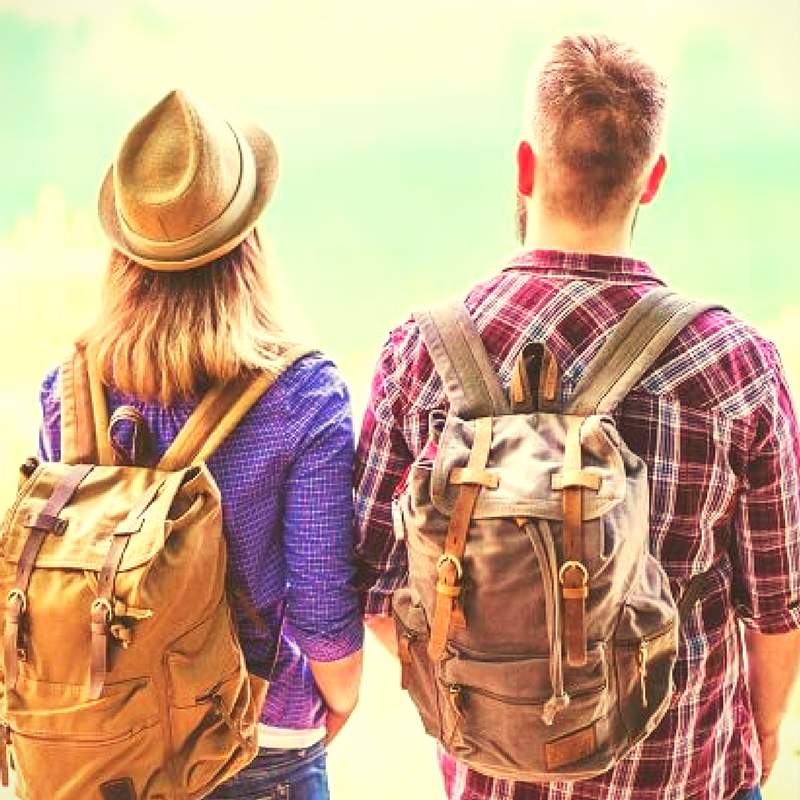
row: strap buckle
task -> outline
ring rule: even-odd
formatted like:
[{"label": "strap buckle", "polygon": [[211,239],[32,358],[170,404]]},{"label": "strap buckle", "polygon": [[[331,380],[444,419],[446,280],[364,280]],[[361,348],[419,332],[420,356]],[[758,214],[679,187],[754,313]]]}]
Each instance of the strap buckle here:
[{"label": "strap buckle", "polygon": [[463,567],[459,558],[451,553],[445,553],[440,556],[437,562],[437,571],[441,578],[441,572],[444,565],[449,562],[453,565],[456,571],[457,579],[459,582],[463,576]]},{"label": "strap buckle", "polygon": [[[579,599],[588,597],[588,592],[589,576],[588,571],[584,564],[575,560],[568,560],[561,565],[558,575],[562,590],[563,596],[567,599]],[[565,585],[565,575],[567,570],[577,569],[581,575],[581,582],[579,586],[569,587]]]},{"label": "strap buckle", "polygon": [[14,588],[7,594],[7,605],[10,605],[15,598],[19,600],[20,605],[19,612],[21,613],[25,613],[27,608],[27,599],[25,594],[20,588]]},{"label": "strap buckle", "polygon": [[94,600],[91,607],[91,613],[93,617],[97,612],[102,611],[104,612],[105,620],[107,624],[110,623],[113,618],[113,609],[110,603],[106,598],[101,597]]}]

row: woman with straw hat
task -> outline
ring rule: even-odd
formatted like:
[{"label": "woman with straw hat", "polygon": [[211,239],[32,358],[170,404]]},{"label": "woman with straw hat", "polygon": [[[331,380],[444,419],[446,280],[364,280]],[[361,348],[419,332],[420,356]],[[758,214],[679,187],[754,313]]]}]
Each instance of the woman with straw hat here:
[{"label": "woman with straw hat", "polygon": [[[110,413],[121,406],[133,406],[150,428],[157,457],[164,453],[207,390],[250,373],[277,369],[285,352],[297,344],[282,322],[272,291],[272,279],[255,227],[275,188],[278,155],[269,134],[254,125],[231,122],[183,91],[172,91],[131,128],[100,187],[99,218],[111,245],[99,315],[81,339],[102,381]],[[237,608],[239,634],[250,670],[272,680],[259,727],[259,755],[246,769],[216,789],[212,798],[328,798],[324,747],[346,721],[356,703],[361,673],[362,624],[352,588],[352,505],[350,485],[353,440],[348,393],[333,364],[319,353],[308,353],[286,369],[206,462],[221,491],[230,573],[249,613]],[[48,460],[60,459],[60,393],[58,368],[43,382],[42,456]],[[115,447],[135,460],[135,430],[123,430]]]}]

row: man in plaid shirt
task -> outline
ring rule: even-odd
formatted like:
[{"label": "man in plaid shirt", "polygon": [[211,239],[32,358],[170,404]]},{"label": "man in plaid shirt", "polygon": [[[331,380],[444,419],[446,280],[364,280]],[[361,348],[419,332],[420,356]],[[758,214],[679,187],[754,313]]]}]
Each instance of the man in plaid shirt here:
[{"label": "man in plaid shirt", "polygon": [[[651,547],[669,576],[676,599],[694,574],[710,571],[707,591],[682,627],[672,703],[660,726],[612,769],[596,778],[579,782],[523,783],[482,775],[440,749],[439,762],[450,800],[635,800],[756,798],[777,757],[779,730],[800,661],[800,441],[794,412],[776,349],[749,326],[723,311],[707,311],[679,334],[614,415],[625,442],[647,463],[651,490]],[[567,398],[606,336],[639,297],[662,282],[650,266],[627,255],[637,208],[653,199],[666,169],[659,147],[665,114],[666,84],[635,49],[603,35],[564,37],[547,51],[531,79],[526,138],[518,145],[518,217],[524,248],[501,271],[473,288],[464,300],[502,382],[508,385],[513,364],[526,340],[546,341],[564,375],[562,395]],[[391,594],[407,580],[406,545],[393,537],[391,499],[409,466],[425,448],[430,411],[447,407],[444,392],[415,322],[411,319],[391,333],[379,357],[357,453],[356,488],[360,559],[368,625],[388,647],[397,649],[390,613]]]}]

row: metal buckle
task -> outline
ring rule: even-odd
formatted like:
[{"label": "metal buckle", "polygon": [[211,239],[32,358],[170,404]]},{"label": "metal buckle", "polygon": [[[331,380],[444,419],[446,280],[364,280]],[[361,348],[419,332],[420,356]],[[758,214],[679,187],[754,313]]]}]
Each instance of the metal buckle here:
[{"label": "metal buckle", "polygon": [[110,623],[113,617],[113,609],[109,601],[104,598],[96,598],[93,602],[91,608],[92,616],[97,611],[101,609],[105,611],[106,622]]},{"label": "metal buckle", "polygon": [[7,604],[10,604],[13,598],[18,597],[22,606],[20,610],[23,614],[26,610],[27,606],[27,601],[25,593],[21,590],[17,588],[13,588],[15,589],[10,590],[7,596]]},{"label": "metal buckle", "polygon": [[558,575],[560,584],[564,587],[564,575],[567,569],[578,569],[582,574],[582,588],[584,588],[588,585],[589,579],[588,571],[584,565],[580,562],[575,560],[570,560],[561,565]]},{"label": "metal buckle", "polygon": [[444,564],[448,562],[452,563],[456,571],[457,579],[460,580],[463,576],[463,568],[460,560],[456,556],[446,553],[439,557],[437,564],[437,572],[440,573]]}]

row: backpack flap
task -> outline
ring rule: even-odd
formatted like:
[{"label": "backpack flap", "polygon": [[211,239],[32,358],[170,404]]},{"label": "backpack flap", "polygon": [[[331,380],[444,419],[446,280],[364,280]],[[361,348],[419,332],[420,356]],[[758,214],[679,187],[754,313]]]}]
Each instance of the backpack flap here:
[{"label": "backpack flap", "polygon": [[[495,476],[494,486],[485,486],[477,498],[472,517],[476,519],[507,517],[533,517],[558,521],[563,519],[563,502],[560,478],[563,472],[569,418],[555,414],[504,415],[493,420],[492,445],[487,464],[487,471]],[[608,513],[625,498],[626,476],[612,423],[604,417],[595,415],[584,419],[580,433],[583,456],[582,469],[599,488],[586,494],[582,515],[585,520],[595,519]],[[450,417],[443,433],[431,480],[431,502],[440,513],[449,516],[455,507],[459,489],[456,481],[468,462],[474,436],[475,422]]]},{"label": "backpack flap", "polygon": [[[44,540],[36,557],[36,569],[79,569],[100,572],[115,534],[132,533],[119,565],[119,571],[132,570],[148,562],[163,548],[172,531],[184,524],[189,514],[194,518],[202,512],[200,498],[213,498],[218,492],[205,467],[195,467],[173,473],[134,467],[94,467],[81,482],[68,504],[57,516],[49,535]],[[17,564],[45,506],[70,473],[71,466],[59,463],[46,463],[39,468],[20,494],[0,533],[0,549],[6,563]],[[103,503],[97,503],[97,497],[103,497]]]}]

